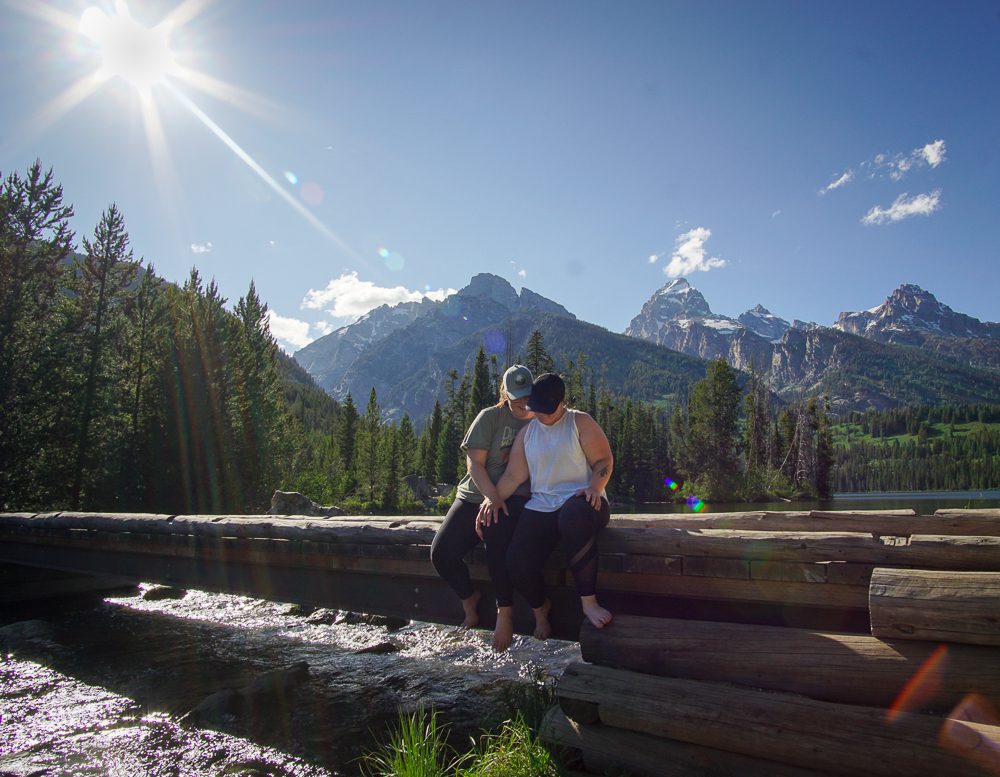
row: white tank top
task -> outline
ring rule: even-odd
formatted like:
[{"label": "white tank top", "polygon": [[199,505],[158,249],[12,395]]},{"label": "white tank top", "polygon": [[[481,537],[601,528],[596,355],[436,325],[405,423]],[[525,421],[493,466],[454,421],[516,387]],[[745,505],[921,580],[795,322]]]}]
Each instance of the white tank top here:
[{"label": "white tank top", "polygon": [[560,420],[550,426],[546,426],[536,419],[529,422],[524,436],[524,448],[531,481],[531,496],[525,508],[543,512],[552,512],[557,510],[578,491],[589,485],[592,472],[580,443],[576,420],[579,412],[568,408]]}]

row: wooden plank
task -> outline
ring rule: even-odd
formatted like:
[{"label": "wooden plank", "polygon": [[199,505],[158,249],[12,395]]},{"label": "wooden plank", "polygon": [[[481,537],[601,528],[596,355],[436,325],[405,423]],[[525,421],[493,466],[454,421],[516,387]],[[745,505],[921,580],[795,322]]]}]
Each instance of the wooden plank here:
[{"label": "wooden plank", "polygon": [[580,635],[582,657],[590,663],[662,676],[741,685],[747,687],[796,693],[818,700],[919,711],[948,713],[970,693],[979,693],[1000,707],[1000,649],[952,644],[941,654],[938,643],[897,640],[889,642],[867,635],[822,632],[794,628],[617,615],[610,626],[599,630],[584,622]]},{"label": "wooden plank", "polygon": [[787,777],[823,777],[819,772],[720,750],[628,731],[598,724],[583,724],[570,719],[560,708],[554,707],[545,717],[538,733],[542,740],[562,748],[572,748],[580,753],[589,772],[596,774],[617,774],[623,770],[636,777]]},{"label": "wooden plank", "polygon": [[874,571],[870,588],[870,608],[872,632],[875,636],[900,639],[933,640],[980,645],[1000,646],[1000,573],[927,570],[907,570],[878,568]]},{"label": "wooden plank", "polygon": [[654,736],[681,741],[833,774],[897,777],[935,777],[989,774],[973,761],[984,752],[1000,753],[1000,727],[955,721],[950,723],[952,751],[938,744],[943,720],[926,715],[900,714],[888,720],[885,710],[820,701],[784,693],[758,691],[690,680],[659,677],[579,663],[568,666],[556,687],[560,697],[597,703],[602,724]]}]

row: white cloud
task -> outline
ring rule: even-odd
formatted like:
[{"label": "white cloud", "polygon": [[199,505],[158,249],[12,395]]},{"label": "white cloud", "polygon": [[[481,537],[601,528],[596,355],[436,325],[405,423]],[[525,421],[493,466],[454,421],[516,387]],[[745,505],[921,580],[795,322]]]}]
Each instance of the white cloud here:
[{"label": "white cloud", "polygon": [[[675,246],[670,259],[664,269],[664,274],[671,278],[686,276],[699,271],[706,272],[712,269],[720,268],[726,266],[726,261],[720,258],[709,256],[704,245],[711,235],[711,230],[703,227],[698,227],[682,234],[676,239]],[[649,258],[651,264],[666,254],[654,255]]]},{"label": "white cloud", "polygon": [[517,275],[522,279],[526,278],[527,274],[526,270],[522,269],[521,269],[517,271]]},{"label": "white cloud", "polygon": [[821,194],[838,189],[844,186],[852,180],[854,176],[854,172],[853,169],[848,169],[835,180],[826,186],[820,193]]},{"label": "white cloud", "polygon": [[940,209],[940,189],[932,192],[909,197],[907,193],[900,194],[888,209],[875,205],[861,220],[864,225],[878,225],[896,222],[915,216],[928,216]]},{"label": "white cloud", "polygon": [[455,289],[444,289],[420,291],[411,291],[402,286],[390,287],[380,287],[369,281],[359,280],[356,270],[345,273],[329,282],[325,289],[308,291],[302,303],[302,308],[324,310],[334,318],[347,319],[356,319],[371,310],[384,304],[391,306],[406,301],[418,301],[425,297],[434,300],[440,300],[451,294],[455,293]]},{"label": "white cloud", "polygon": [[940,139],[926,145],[919,151],[928,165],[934,169],[944,161],[946,154],[945,140]]},{"label": "white cloud", "polygon": [[210,241],[204,244],[192,243],[190,246],[192,253],[197,254],[202,254],[211,253],[213,249],[213,245]]},{"label": "white cloud", "polygon": [[782,214],[782,210],[780,209],[776,209],[771,215],[772,219],[777,217]]},{"label": "white cloud", "polygon": [[[906,153],[898,152],[893,154],[881,153],[858,164],[858,168],[866,172],[869,179],[888,176],[892,181],[899,181],[912,171],[927,166],[936,169],[946,158],[946,144],[943,139],[939,139]],[[854,176],[854,171],[850,169],[844,174],[821,190],[821,194],[846,185]]]},{"label": "white cloud", "polygon": [[268,310],[268,325],[271,333],[286,351],[292,352],[301,348],[310,343],[314,338],[309,335],[310,323],[279,315],[272,310]]}]

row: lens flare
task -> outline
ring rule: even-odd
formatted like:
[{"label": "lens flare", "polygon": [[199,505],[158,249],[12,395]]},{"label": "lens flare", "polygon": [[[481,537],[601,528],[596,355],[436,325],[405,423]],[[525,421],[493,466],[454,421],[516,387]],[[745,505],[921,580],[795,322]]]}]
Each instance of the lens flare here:
[{"label": "lens flare", "polygon": [[500,354],[504,352],[506,347],[506,338],[503,333],[497,330],[489,330],[484,334],[483,343],[484,349],[487,353],[494,354]]},{"label": "lens flare", "polygon": [[900,714],[919,710],[932,700],[939,690],[941,685],[941,676],[945,666],[948,649],[946,645],[940,644],[914,674],[899,693],[888,710],[886,716],[889,723],[894,722]]},{"label": "lens flare", "polygon": [[286,170],[284,174],[285,179],[292,185],[297,185],[299,180],[296,174],[290,171]]},{"label": "lens flare", "polygon": [[676,491],[679,487],[679,485],[669,477],[665,477],[664,480],[664,484],[672,491]]},{"label": "lens flare", "polygon": [[316,182],[308,182],[303,185],[300,192],[300,195],[303,201],[310,205],[315,206],[321,205],[325,197],[325,192]]},{"label": "lens flare", "polygon": [[401,271],[405,266],[405,260],[402,255],[385,248],[380,248],[378,251],[379,256],[382,258],[387,268],[392,271]]},{"label": "lens flare", "polygon": [[687,503],[691,508],[694,512],[698,512],[702,511],[705,507],[705,503],[697,497],[692,496],[687,498]]}]

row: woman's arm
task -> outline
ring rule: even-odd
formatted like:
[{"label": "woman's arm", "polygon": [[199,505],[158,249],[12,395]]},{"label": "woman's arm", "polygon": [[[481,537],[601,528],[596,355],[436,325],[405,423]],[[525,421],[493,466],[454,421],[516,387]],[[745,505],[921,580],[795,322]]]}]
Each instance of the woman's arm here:
[{"label": "woman's arm", "polygon": [[507,512],[505,502],[529,476],[529,472],[524,449],[524,436],[526,427],[521,428],[511,448],[505,471],[495,485],[496,499],[484,493],[485,498],[479,513],[480,522],[489,525],[498,518],[500,512]]},{"label": "woman's arm", "polygon": [[488,451],[484,449],[468,448],[466,454],[468,471],[473,482],[480,493],[486,498],[494,502],[500,501],[495,485],[490,479],[486,466]]},{"label": "woman's arm", "polygon": [[581,447],[592,472],[591,478],[587,487],[578,492],[586,497],[588,502],[596,509],[600,508],[602,493],[610,479],[613,469],[613,455],[607,437],[601,428],[593,418],[587,414],[582,412],[577,414],[576,421]]}]

